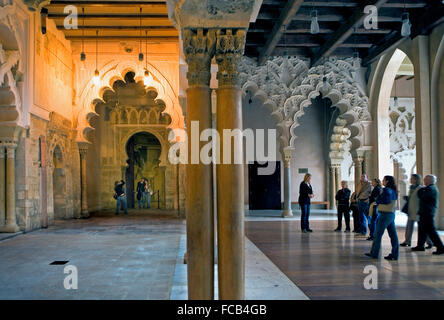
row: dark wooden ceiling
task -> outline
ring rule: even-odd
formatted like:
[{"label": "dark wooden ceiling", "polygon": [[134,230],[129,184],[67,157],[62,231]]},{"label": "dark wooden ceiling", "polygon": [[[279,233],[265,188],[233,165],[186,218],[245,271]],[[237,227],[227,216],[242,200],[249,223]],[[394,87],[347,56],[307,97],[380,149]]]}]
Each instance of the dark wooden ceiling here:
[{"label": "dark wooden ceiling", "polygon": [[[321,0],[317,1],[299,0],[264,0],[256,21],[250,24],[248,32],[245,52],[247,56],[258,58],[260,64],[264,63],[267,56],[286,55],[296,55],[310,58],[313,66],[329,55],[352,56],[356,51],[363,60],[363,64],[367,65],[376,59],[383,53],[397,45],[404,39],[401,35],[402,17],[403,12],[407,11],[410,16],[411,26],[411,38],[428,33],[439,24],[444,22],[444,5],[442,0],[381,0],[365,1],[347,0],[337,1]],[[375,5],[378,9],[378,30],[366,30],[363,24],[365,16],[364,9],[365,5]],[[317,10],[320,32],[314,35],[310,33],[311,10]]]},{"label": "dark wooden ceiling", "polygon": [[[62,0],[53,0],[46,7],[48,10],[48,18],[53,19],[59,29],[63,31],[67,39],[75,41],[81,40],[83,35],[85,41],[94,41],[96,38],[96,30],[98,30],[98,39],[101,41],[109,41],[139,39],[142,29],[142,37],[145,37],[145,30],[147,30],[150,41],[178,41],[178,32],[173,26],[168,17],[168,12],[165,0],[76,0],[72,1]],[[65,29],[63,25],[64,20],[67,15],[63,9],[68,5],[72,5],[76,6],[79,14],[78,29]]]}]

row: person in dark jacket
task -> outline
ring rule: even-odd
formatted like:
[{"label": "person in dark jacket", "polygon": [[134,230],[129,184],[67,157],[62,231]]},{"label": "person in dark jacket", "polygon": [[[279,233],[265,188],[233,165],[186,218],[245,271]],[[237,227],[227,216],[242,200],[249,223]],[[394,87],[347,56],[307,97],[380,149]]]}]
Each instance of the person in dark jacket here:
[{"label": "person in dark jacket", "polygon": [[116,196],[117,203],[116,208],[116,215],[118,215],[120,210],[121,204],[123,204],[124,212],[125,216],[127,213],[127,202],[126,198],[124,184],[126,183],[122,180],[115,182],[115,188],[114,188]]},{"label": "person in dark jacket", "polygon": [[436,176],[432,175],[427,175],[424,179],[425,187],[418,190],[418,196],[420,201],[418,214],[419,216],[419,231],[417,247],[412,248],[412,251],[425,251],[424,245],[428,235],[433,244],[437,247],[437,251],[432,253],[436,255],[444,254],[444,246],[436,230],[434,219],[438,206],[439,192],[435,184],[437,180]]},{"label": "person in dark jacket", "polygon": [[372,211],[371,214],[369,211],[368,223],[370,234],[368,238],[366,239],[369,241],[373,241],[377,221],[379,214],[377,209],[376,200],[382,192],[382,188],[380,179],[376,178],[375,177],[372,181],[372,183],[373,189],[370,195],[369,201],[370,207]]},{"label": "person in dark jacket", "polygon": [[383,191],[376,201],[380,215],[377,222],[374,238],[370,253],[364,254],[375,259],[379,259],[382,237],[386,229],[387,229],[391,241],[392,249],[391,253],[387,256],[383,258],[387,260],[398,260],[399,250],[399,244],[395,224],[395,215],[397,196],[397,187],[393,176],[385,176],[383,180],[384,187]]},{"label": "person in dark jacket", "polygon": [[145,180],[144,178],[140,178],[142,179],[138,182],[136,190],[137,192],[138,208],[141,209],[142,207],[143,194],[145,190],[146,184]]},{"label": "person in dark jacket", "polygon": [[345,181],[341,181],[341,188],[337,193],[335,197],[337,201],[338,226],[337,227],[334,231],[339,232],[342,230],[342,218],[344,215],[346,227],[345,232],[350,232],[350,205],[349,203],[351,191],[348,189],[347,182]]},{"label": "person in dark jacket", "polygon": [[311,179],[311,173],[306,173],[303,180],[300,185],[299,193],[299,197],[298,201],[301,209],[301,229],[303,233],[312,232],[312,231],[309,227],[309,219],[311,202],[311,198],[313,198],[313,193],[311,183],[310,185]]}]

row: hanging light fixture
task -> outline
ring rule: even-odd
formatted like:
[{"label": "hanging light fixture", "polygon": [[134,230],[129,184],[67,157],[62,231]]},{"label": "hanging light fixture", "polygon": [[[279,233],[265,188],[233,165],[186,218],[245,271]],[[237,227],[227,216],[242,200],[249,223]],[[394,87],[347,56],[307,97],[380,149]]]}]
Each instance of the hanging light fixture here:
[{"label": "hanging light fixture", "polygon": [[317,10],[312,10],[311,15],[311,23],[310,30],[311,34],[318,34],[320,30],[318,20],[317,14]]},{"label": "hanging light fixture", "polygon": [[145,66],[144,79],[144,83],[145,87],[148,87],[151,83],[153,79],[152,75],[148,72],[147,65],[148,55],[147,50],[148,34],[147,36],[148,31],[146,29],[145,32]]},{"label": "hanging light fixture", "polygon": [[404,11],[402,15],[402,20],[401,35],[402,37],[406,37],[410,36],[411,32],[411,24],[409,18],[409,14],[406,9],[406,5],[405,0],[404,1]]},{"label": "hanging light fixture", "polygon": [[45,35],[47,30],[46,23],[48,15],[48,9],[44,7],[42,7],[40,13],[41,31],[42,34]]},{"label": "hanging light fixture", "polygon": [[100,84],[100,75],[98,69],[98,30],[96,30],[96,67],[94,75],[93,80],[94,85],[97,86]]},{"label": "hanging light fixture", "polygon": [[394,107],[396,107],[396,109],[399,105],[397,93],[397,80],[395,75],[395,82],[394,80],[395,90],[394,103]]},{"label": "hanging light fixture", "polygon": [[[353,57],[353,65],[354,69],[356,69],[360,68],[360,63],[359,52],[357,48],[356,35],[357,34],[355,34],[354,38],[355,50]],[[355,33],[357,32],[357,29],[355,27]]]},{"label": "hanging light fixture", "polygon": [[139,49],[139,53],[138,60],[142,62],[144,58],[144,56],[142,52],[142,7],[140,7],[140,34]]},{"label": "hanging light fixture", "polygon": [[409,18],[409,14],[408,12],[404,12],[402,15],[402,23],[401,34],[403,37],[407,37],[410,36],[411,32],[411,24]]},{"label": "hanging light fixture", "polygon": [[84,27],[85,21],[84,12],[84,8],[82,8],[83,23],[82,24],[82,42],[81,47],[82,45],[82,50],[80,54],[80,59],[81,63],[80,66],[80,70],[83,71],[86,69],[85,66],[86,55],[84,51]]}]

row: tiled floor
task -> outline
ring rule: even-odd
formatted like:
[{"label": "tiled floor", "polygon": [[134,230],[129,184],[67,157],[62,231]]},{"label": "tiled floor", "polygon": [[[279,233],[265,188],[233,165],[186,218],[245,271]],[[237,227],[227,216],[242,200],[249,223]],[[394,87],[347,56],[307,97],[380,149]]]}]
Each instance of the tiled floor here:
[{"label": "tiled floor", "polygon": [[[180,239],[185,230],[185,222],[170,216],[165,219],[166,212],[157,213],[153,212],[148,217],[133,210],[127,218],[122,216],[115,217],[112,212],[103,213],[86,220],[57,221],[55,226],[22,235],[0,242],[0,299],[169,299],[177,253]],[[68,260],[68,265],[76,265],[78,272],[78,290],[64,290],[63,281],[68,274],[64,274],[64,265],[48,265],[54,260]]]},{"label": "tiled floor", "polygon": [[[365,257],[364,253],[369,251],[371,243],[363,238],[358,239],[353,234],[337,233],[332,231],[336,226],[335,219],[323,220],[315,217],[311,222],[311,227],[315,231],[311,234],[304,234],[300,232],[300,222],[295,219],[288,221],[275,221],[267,219],[263,221],[258,217],[246,221],[246,234],[251,241],[311,299],[444,299],[444,256],[432,256],[430,249],[425,253],[414,253],[405,248],[401,248],[399,261],[393,262],[375,260]],[[364,278],[369,274],[364,274],[364,268],[368,265],[375,265],[378,271],[378,290],[368,290],[364,288]],[[387,255],[391,249],[387,234],[385,234],[383,244],[383,255]],[[398,228],[398,234],[401,242],[404,238],[403,234],[404,229]]]},{"label": "tiled floor", "polygon": [[[48,229],[31,232],[0,241],[0,299],[186,299],[186,265],[182,264],[185,250],[185,221],[177,219],[174,214],[162,211],[139,212],[131,210],[129,216],[116,216],[111,212],[103,212],[85,220],[58,221]],[[334,215],[321,211],[313,214],[312,222],[313,234],[301,234],[297,212],[293,219],[281,219],[278,212],[249,212],[246,223],[246,291],[246,299],[381,299],[391,298],[432,299],[444,299],[444,256],[431,256],[430,251],[426,253],[412,253],[402,247],[399,262],[377,261],[368,259],[362,254],[368,251],[370,243],[362,239],[355,239],[353,235],[332,232],[335,226]],[[63,265],[48,265],[54,260],[68,260],[67,265],[75,265],[78,270],[79,281],[77,290],[64,290],[63,283],[66,276]],[[363,267],[373,263],[379,271],[379,290],[365,290],[363,286]],[[390,246],[386,235],[382,253],[387,254]],[[403,230],[399,230],[401,241]],[[403,223],[401,215],[397,220]]]}]

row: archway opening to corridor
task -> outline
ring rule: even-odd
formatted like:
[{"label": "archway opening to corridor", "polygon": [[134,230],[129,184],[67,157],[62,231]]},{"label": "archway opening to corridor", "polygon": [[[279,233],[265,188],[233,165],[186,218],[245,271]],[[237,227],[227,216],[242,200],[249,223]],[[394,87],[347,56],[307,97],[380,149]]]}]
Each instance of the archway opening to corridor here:
[{"label": "archway opening to corridor", "polygon": [[139,132],[130,137],[130,138],[126,144],[127,160],[127,166],[125,174],[128,208],[136,208],[136,191],[137,182],[145,178],[149,183],[153,192],[151,199],[151,205],[156,208],[164,208],[165,186],[165,178],[164,169],[158,165],[160,164],[161,146],[160,142],[153,134],[146,132]]}]

